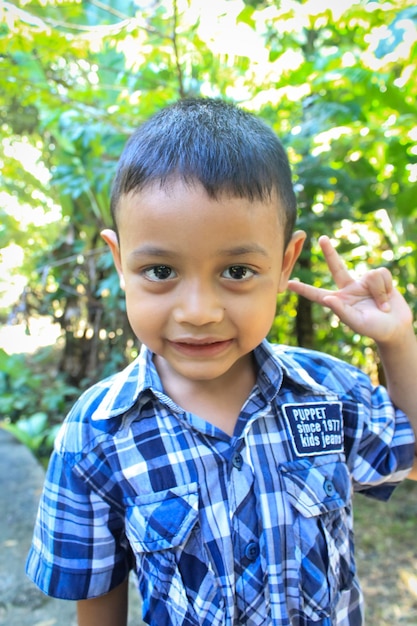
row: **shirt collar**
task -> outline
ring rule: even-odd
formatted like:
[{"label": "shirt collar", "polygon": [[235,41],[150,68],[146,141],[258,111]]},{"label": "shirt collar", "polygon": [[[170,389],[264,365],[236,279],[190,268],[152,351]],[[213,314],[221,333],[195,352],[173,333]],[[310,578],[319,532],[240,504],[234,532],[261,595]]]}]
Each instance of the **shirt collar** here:
[{"label": "shirt collar", "polygon": [[[127,413],[133,406],[137,415],[138,404],[145,403],[149,400],[149,393],[162,399],[173,410],[177,412],[181,410],[176,404],[165,395],[162,384],[153,362],[153,354],[146,346],[142,346],[138,357],[123,370],[98,384],[99,386],[104,387],[100,402],[93,411],[91,417],[95,421],[112,418]],[[267,401],[272,401],[279,391],[285,377],[294,383],[305,388],[323,391],[323,387],[317,384],[307,373],[292,357],[291,353],[294,349],[281,345],[271,344],[265,340],[254,350],[254,355],[258,368],[258,374],[257,385]]]},{"label": "shirt collar", "polygon": [[277,396],[283,383],[287,385],[300,387],[310,392],[323,393],[325,391],[324,387],[316,382],[301,365],[297,362],[296,355],[301,349],[278,344],[272,344],[265,340],[255,349],[254,354],[258,369],[258,376],[257,385],[267,401],[271,401]]},{"label": "shirt collar", "polygon": [[142,396],[147,399],[147,391],[153,392],[154,394],[163,393],[162,385],[153,362],[153,354],[146,346],[142,345],[140,352],[137,358],[123,370],[98,384],[100,386],[104,386],[105,391],[99,404],[92,414],[92,419],[96,421],[115,417],[123,414],[129,411],[137,402]]}]

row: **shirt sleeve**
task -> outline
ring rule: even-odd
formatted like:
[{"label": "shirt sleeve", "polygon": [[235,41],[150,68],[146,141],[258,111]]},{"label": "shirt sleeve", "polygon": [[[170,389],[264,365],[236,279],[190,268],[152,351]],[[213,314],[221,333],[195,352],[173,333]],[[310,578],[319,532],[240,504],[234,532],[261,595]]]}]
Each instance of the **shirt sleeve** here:
[{"label": "shirt sleeve", "polygon": [[45,594],[58,598],[73,600],[87,599],[103,595],[125,580],[131,567],[131,553],[124,531],[124,518],[121,510],[117,509],[111,502],[107,502],[82,479],[60,454],[54,451],[50,461],[39,506],[33,539],[26,565],[26,573]]},{"label": "shirt sleeve", "polygon": [[368,378],[363,373],[358,373],[358,391],[361,397],[357,405],[357,422],[353,425],[356,433],[350,432],[347,438],[353,442],[348,460],[352,475],[355,491],[362,491],[367,495],[383,500],[387,500],[396,486],[407,476],[412,466],[414,458],[414,435],[407,416],[393,405],[386,389],[381,386],[372,386]]}]

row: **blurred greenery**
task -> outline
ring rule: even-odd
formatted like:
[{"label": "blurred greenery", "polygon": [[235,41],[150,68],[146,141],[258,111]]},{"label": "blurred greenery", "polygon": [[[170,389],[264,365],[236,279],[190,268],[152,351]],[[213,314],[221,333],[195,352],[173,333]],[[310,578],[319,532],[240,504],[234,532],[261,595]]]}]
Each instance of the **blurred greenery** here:
[{"label": "blurred greenery", "polygon": [[[2,128],[0,190],[0,289],[3,293],[0,315],[4,324],[27,323],[34,317],[48,315],[62,327],[62,346],[37,363],[19,356],[1,354],[0,419],[39,455],[46,455],[54,430],[81,389],[121,367],[138,352],[126,319],[123,300],[111,261],[98,232],[110,224],[109,189],[117,160],[125,141],[135,127],[163,105],[190,95],[222,96],[260,115],[272,126],[287,147],[294,170],[299,206],[299,224],[310,236],[296,273],[301,279],[327,287],[332,285],[316,241],[321,233],[330,234],[350,267],[360,272],[370,266],[387,265],[409,303],[416,312],[417,210],[417,124],[416,119],[417,9],[414,0],[323,2],[308,0],[225,0],[214,3],[195,0],[86,0],[31,0],[19,3],[3,2],[0,18],[0,123]],[[276,318],[269,337],[274,341],[314,347],[353,362],[376,376],[379,364],[372,342],[353,335],[329,313],[290,293],[279,298]],[[14,301],[6,298],[18,277],[26,287]],[[22,259],[14,265],[6,262],[19,249]]]}]

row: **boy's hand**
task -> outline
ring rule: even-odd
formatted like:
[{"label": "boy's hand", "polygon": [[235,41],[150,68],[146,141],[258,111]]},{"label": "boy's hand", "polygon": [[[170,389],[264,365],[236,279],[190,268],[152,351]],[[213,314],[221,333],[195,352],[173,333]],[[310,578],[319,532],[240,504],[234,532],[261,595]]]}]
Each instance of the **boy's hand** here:
[{"label": "boy's hand", "polygon": [[388,344],[397,340],[412,323],[412,313],[407,303],[393,285],[391,273],[385,268],[379,268],[368,272],[362,277],[356,280],[351,276],[341,258],[333,247],[328,237],[322,235],[319,242],[328,266],[338,290],[334,291],[318,288],[293,280],[289,281],[288,288],[302,296],[329,308],[345,323],[355,332],[369,337],[382,344]]}]

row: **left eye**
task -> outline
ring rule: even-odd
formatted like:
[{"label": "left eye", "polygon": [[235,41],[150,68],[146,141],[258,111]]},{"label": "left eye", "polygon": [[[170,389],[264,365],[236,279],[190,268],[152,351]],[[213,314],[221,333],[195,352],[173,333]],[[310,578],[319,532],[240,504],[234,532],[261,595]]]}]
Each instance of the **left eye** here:
[{"label": "left eye", "polygon": [[223,273],[223,277],[234,280],[244,280],[249,278],[254,275],[254,271],[249,268],[245,266],[237,265],[228,267]]}]

